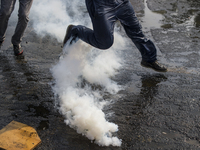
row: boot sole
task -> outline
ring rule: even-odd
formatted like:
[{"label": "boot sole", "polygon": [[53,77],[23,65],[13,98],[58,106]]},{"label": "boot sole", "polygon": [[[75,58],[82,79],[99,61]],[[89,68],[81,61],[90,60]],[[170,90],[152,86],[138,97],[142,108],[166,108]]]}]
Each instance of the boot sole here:
[{"label": "boot sole", "polygon": [[167,72],[167,68],[166,70],[158,70],[150,66],[148,66],[141,64],[142,67],[153,69],[154,71],[161,72]]}]

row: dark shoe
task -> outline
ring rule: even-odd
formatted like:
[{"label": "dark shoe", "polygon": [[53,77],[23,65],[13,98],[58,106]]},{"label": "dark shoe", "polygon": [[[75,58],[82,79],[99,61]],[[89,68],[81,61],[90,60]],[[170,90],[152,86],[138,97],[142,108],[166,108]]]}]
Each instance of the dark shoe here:
[{"label": "dark shoe", "polygon": [[[72,34],[72,30],[74,26],[75,25],[69,25],[66,31],[66,34],[63,42],[63,46],[68,42],[70,44],[72,44],[73,41],[75,41],[77,36],[76,36]],[[69,40],[70,40],[70,41],[69,42]]]},{"label": "dark shoe", "polygon": [[0,49],[3,44],[3,41],[0,41]]},{"label": "dark shoe", "polygon": [[23,52],[23,48],[22,50],[21,45],[13,45],[14,55],[17,56],[22,54]]},{"label": "dark shoe", "polygon": [[164,66],[158,63],[157,61],[153,62],[150,63],[150,62],[141,61],[141,65],[144,67],[150,68],[156,70],[154,71],[162,72],[166,72],[167,70],[168,69]]}]

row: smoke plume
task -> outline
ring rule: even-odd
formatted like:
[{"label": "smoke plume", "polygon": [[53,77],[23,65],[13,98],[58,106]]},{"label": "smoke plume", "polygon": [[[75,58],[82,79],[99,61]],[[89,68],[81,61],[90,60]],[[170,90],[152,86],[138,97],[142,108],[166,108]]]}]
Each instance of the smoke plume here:
[{"label": "smoke plume", "polygon": [[[113,135],[113,133],[118,131],[118,126],[115,124],[106,120],[106,115],[103,111],[103,108],[108,105],[112,105],[109,103],[116,100],[105,100],[103,97],[105,93],[116,94],[122,87],[110,78],[117,74],[123,63],[119,56],[118,50],[125,47],[125,42],[121,36],[115,31],[115,42],[113,47],[106,51],[98,50],[79,40],[79,41],[71,46],[66,45],[63,49],[63,53],[56,65],[53,66],[51,70],[53,76],[55,80],[55,84],[53,90],[58,97],[58,104],[57,106],[61,114],[65,116],[65,123],[76,130],[80,134],[84,135],[89,139],[102,146],[107,146],[111,145],[116,146],[121,146],[122,141]],[[86,25],[87,27],[91,27],[91,22],[88,14],[87,13],[84,1],[76,0],[35,0],[32,9],[30,19],[32,19],[35,32],[41,36],[50,35],[58,40],[58,42],[62,42],[66,29],[69,24],[76,24]]]}]

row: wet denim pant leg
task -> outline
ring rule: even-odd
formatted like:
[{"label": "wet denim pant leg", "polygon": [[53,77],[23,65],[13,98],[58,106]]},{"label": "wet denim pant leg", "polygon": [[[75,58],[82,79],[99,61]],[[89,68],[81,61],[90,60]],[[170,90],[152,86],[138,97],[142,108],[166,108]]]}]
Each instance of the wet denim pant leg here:
[{"label": "wet denim pant leg", "polygon": [[142,31],[142,28],[136,16],[133,8],[130,2],[122,6],[117,12],[117,17],[118,17],[126,32],[126,33],[131,40],[132,40],[135,45],[139,50],[142,56],[142,60],[149,62],[153,62],[157,60],[157,52],[156,48],[154,44],[151,40],[146,38]]},{"label": "wet denim pant leg", "polygon": [[114,9],[112,8],[106,8],[106,10],[111,10],[107,12],[104,12],[105,8],[101,11],[100,9],[96,10],[93,0],[86,0],[86,5],[93,24],[93,30],[83,26],[78,26],[74,29],[77,31],[75,31],[79,38],[89,44],[97,48],[102,49],[107,49],[112,46],[114,39],[113,35],[114,31],[114,26],[116,21],[119,20],[123,26],[128,36],[133,42],[139,50],[142,56],[142,60],[149,62],[151,62],[155,61],[157,56],[156,52],[156,48],[152,41],[146,38],[143,33],[141,27],[133,9],[132,5],[128,2],[122,4]]},{"label": "wet denim pant leg", "polygon": [[[18,45],[22,41],[22,37],[27,26],[29,20],[28,16],[29,16],[31,5],[32,7],[33,0],[19,0],[18,20],[18,22],[15,31],[14,35],[12,37],[12,44],[14,45]],[[8,25],[8,21],[12,12],[13,12],[16,1],[17,0],[1,0],[0,18],[0,41],[3,41],[5,38],[5,33]]]},{"label": "wet denim pant leg", "polygon": [[[85,42],[97,48],[102,49],[107,49],[111,47],[113,43],[114,39],[113,35],[114,25],[115,21],[116,23],[117,18],[111,18],[110,20],[110,16],[114,16],[110,13],[107,13],[100,15],[96,12],[94,8],[94,4],[93,0],[86,0],[86,5],[92,22],[93,28],[93,30],[90,29],[84,26],[79,25],[78,27],[77,25],[75,31],[78,37]],[[100,11],[99,13],[101,13]]]}]

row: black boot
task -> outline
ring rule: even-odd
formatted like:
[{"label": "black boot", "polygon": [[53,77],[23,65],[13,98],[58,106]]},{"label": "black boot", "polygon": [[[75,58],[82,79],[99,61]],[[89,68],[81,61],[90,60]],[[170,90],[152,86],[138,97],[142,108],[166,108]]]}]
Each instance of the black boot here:
[{"label": "black boot", "polygon": [[[72,42],[75,42],[77,38],[77,36],[73,34],[72,33],[73,27],[76,27],[73,25],[69,25],[66,31],[66,34],[63,42],[63,46],[68,42],[70,44],[72,44]],[[69,40],[70,40],[70,41],[69,42]]]},{"label": "black boot", "polygon": [[23,50],[20,44],[18,45],[13,45],[13,49],[15,57],[16,56],[21,55],[23,52]]},{"label": "black boot", "polygon": [[150,68],[156,70],[154,71],[163,72],[167,72],[167,68],[164,66],[160,64],[156,61],[152,62],[141,61],[141,65],[144,67]]},{"label": "black boot", "polygon": [[3,44],[3,41],[0,41],[0,49]]}]

